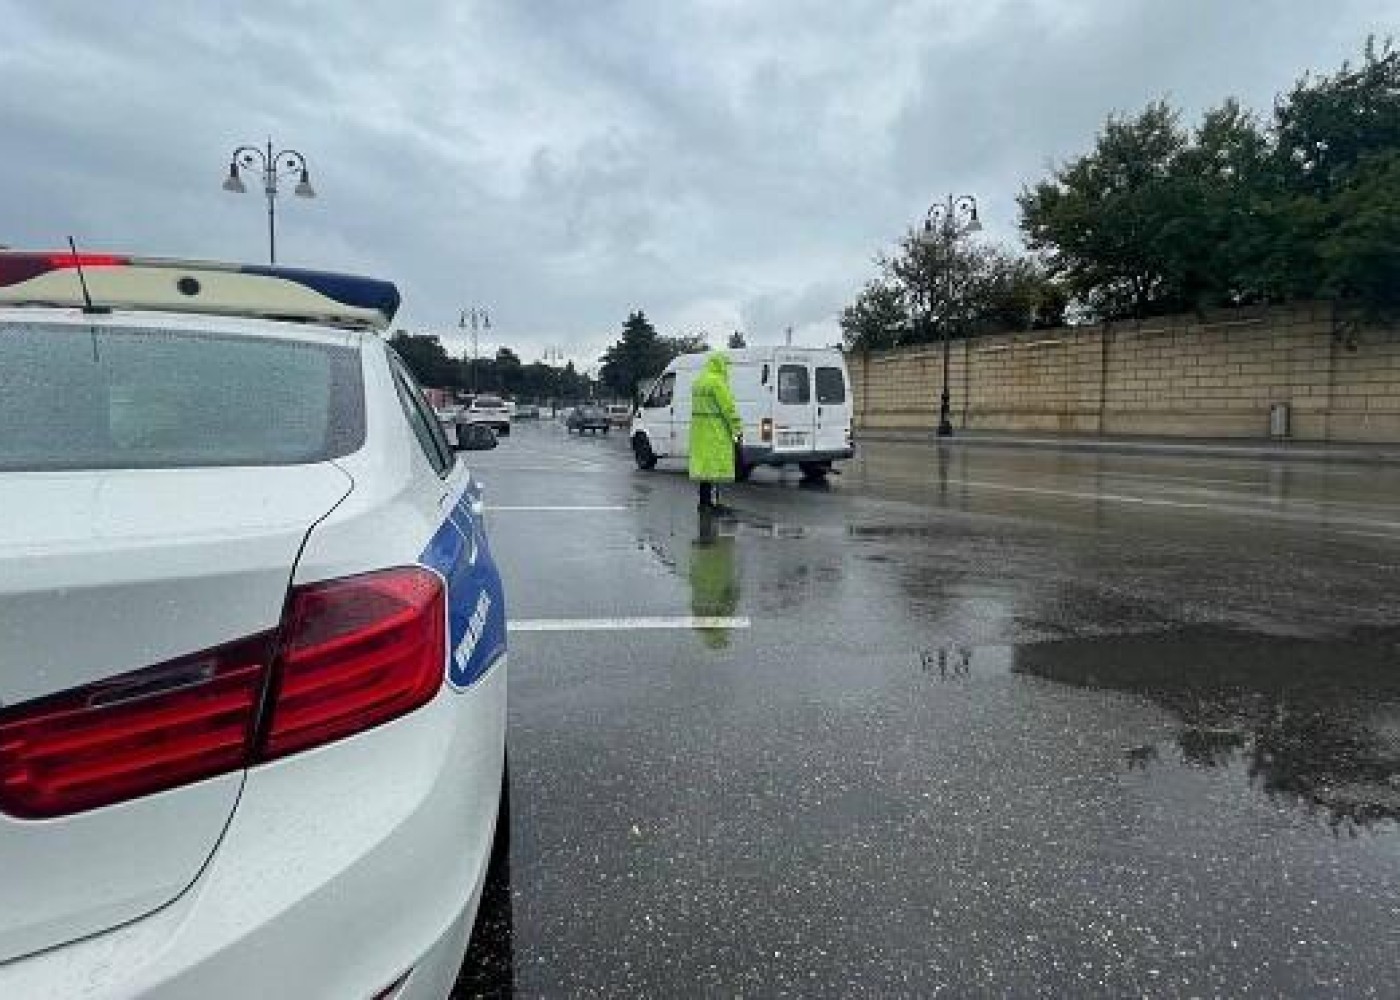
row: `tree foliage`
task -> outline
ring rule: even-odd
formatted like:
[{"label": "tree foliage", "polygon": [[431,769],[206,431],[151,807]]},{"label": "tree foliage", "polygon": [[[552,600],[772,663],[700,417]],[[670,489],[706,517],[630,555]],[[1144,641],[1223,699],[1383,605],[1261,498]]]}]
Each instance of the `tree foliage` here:
[{"label": "tree foliage", "polygon": [[893,252],[876,259],[882,275],[867,283],[855,301],[842,312],[840,322],[846,347],[872,349],[939,340],[946,333],[955,339],[992,330],[1018,330],[1061,322],[1063,315],[1063,297],[1049,285],[1042,268],[1036,262],[958,230],[944,228],[926,236],[912,229]]},{"label": "tree foliage", "polygon": [[1182,126],[1179,113],[1160,101],[1133,117],[1110,117],[1089,153],[1072,160],[1020,194],[1022,232],[1081,314],[1107,319],[1291,298],[1328,298],[1356,304],[1373,317],[1396,307],[1400,275],[1400,169],[1400,51],[1368,41],[1360,65],[1345,64],[1334,75],[1306,76],[1276,101],[1271,118],[1263,122],[1231,100],[1207,112],[1193,131]]},{"label": "tree foliage", "polygon": [[673,358],[682,354],[702,352],[708,349],[705,336],[701,334],[670,336],[661,336],[642,311],[638,310],[630,314],[624,323],[620,338],[603,354],[600,379],[618,395],[636,401],[645,382],[659,375]]},{"label": "tree foliage", "polygon": [[[591,398],[596,394],[596,385],[570,362],[560,368],[538,361],[526,365],[510,347],[500,347],[494,357],[478,359],[475,363],[475,381],[479,391],[500,394],[522,400],[569,400]],[[473,384],[473,363],[470,358],[459,360],[451,357],[435,335],[412,335],[405,330],[397,330],[389,341],[422,385],[468,392]]]}]

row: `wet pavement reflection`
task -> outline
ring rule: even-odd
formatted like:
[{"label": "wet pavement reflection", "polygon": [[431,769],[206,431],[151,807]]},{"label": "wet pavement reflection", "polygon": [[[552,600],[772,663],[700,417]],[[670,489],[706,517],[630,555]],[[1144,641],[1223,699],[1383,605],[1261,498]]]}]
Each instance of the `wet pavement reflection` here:
[{"label": "wet pavement reflection", "polygon": [[1145,697],[1170,712],[1177,724],[1169,739],[1124,748],[1125,766],[1141,770],[1173,763],[1184,767],[1241,769],[1258,791],[1320,817],[1336,832],[1356,833],[1400,820],[1400,630],[1377,630],[1345,640],[1279,639],[1213,628],[1200,628],[1161,634],[1060,641],[1016,648],[1013,670],[1084,688],[1130,692]]},{"label": "wet pavement reflection", "polygon": [[[588,457],[588,469],[482,473],[493,502],[615,505],[610,513],[493,522],[493,545],[507,575],[512,618],[658,614],[751,619],[751,628],[520,634],[512,638],[510,734],[514,795],[506,887],[486,902],[459,995],[747,995],[1400,996],[1400,491],[1394,472],[1155,461],[1133,456],[982,455],[934,446],[873,448],[825,493],[764,472],[726,495],[733,517],[701,519],[682,473],[633,471],[623,441],[572,443],[542,427],[516,435],[510,446],[547,470],[556,453]],[[508,465],[504,447],[482,461]]]},{"label": "wet pavement reflection", "polygon": [[[688,577],[691,590],[691,614],[698,618],[725,618],[733,616],[739,604],[741,591],[735,552],[734,522],[710,509],[702,509],[697,514],[697,533],[689,555]],[[729,645],[729,629],[715,627],[701,627],[695,632],[710,649],[723,649]]]}]

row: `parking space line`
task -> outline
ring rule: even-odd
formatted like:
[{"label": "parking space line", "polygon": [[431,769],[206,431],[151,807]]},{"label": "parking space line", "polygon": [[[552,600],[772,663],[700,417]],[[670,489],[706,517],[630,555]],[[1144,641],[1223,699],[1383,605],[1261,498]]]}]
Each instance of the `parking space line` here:
[{"label": "parking space line", "polygon": [[747,617],[679,616],[656,616],[652,617],[635,617],[552,619],[545,618],[516,620],[508,623],[508,631],[520,632],[622,631],[646,630],[747,629],[751,627],[751,620]]},{"label": "parking space line", "polygon": [[[531,465],[499,465],[476,464],[472,466],[473,470],[484,473],[499,472],[545,472],[557,474],[562,470],[557,466]],[[579,464],[568,471],[572,472],[595,472],[602,471],[604,467],[599,464]]]},{"label": "parking space line", "polygon": [[624,511],[630,509],[624,505],[489,505],[485,506],[488,512],[587,512],[610,511]]}]

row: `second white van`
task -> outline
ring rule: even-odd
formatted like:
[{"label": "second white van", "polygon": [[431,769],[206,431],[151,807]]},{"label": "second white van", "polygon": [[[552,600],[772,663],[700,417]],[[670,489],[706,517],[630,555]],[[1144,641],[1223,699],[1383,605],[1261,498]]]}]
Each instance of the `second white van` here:
[{"label": "second white van", "polygon": [[[836,461],[852,458],[851,428],[853,411],[848,373],[842,354],[838,350],[789,347],[762,347],[725,351],[730,361],[730,382],[743,424],[743,441],[736,466],[736,477],[745,480],[755,467],[797,465],[806,479],[824,479]],[[651,470],[661,458],[688,458],[692,384],[705,364],[706,353],[676,357],[649,390],[633,418],[631,442],[638,467]]]}]

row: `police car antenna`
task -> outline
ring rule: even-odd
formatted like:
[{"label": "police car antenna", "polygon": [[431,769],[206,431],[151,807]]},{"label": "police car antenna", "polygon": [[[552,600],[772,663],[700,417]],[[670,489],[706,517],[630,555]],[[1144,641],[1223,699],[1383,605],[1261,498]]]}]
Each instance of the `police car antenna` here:
[{"label": "police car antenna", "polygon": [[98,307],[93,304],[85,278],[83,267],[73,238],[70,234],[68,240],[85,304],[83,311],[87,315],[111,313],[110,307]]}]

